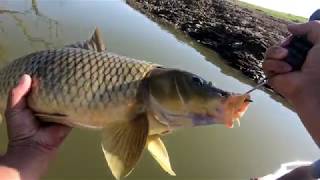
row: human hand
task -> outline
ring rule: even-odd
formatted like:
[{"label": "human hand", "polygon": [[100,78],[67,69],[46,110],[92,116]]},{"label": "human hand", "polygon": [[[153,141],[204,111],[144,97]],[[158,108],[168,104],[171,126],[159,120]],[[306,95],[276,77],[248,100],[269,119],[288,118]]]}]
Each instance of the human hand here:
[{"label": "human hand", "polygon": [[[320,84],[316,82],[320,82],[320,21],[314,21],[304,24],[293,24],[288,26],[289,31],[294,35],[307,35],[309,41],[313,43],[314,47],[310,50],[303,66],[302,67],[301,71],[291,72],[291,66],[285,62],[285,58],[287,57],[288,53],[287,49],[280,46],[275,46],[268,49],[265,56],[265,60],[263,64],[263,68],[267,76],[276,75],[269,80],[269,83],[274,89],[276,91],[294,103],[296,102],[300,103],[301,100],[314,100],[316,96],[319,101],[320,99]],[[281,45],[283,46],[290,42],[290,39]]]},{"label": "human hand", "polygon": [[[306,128],[314,140],[320,148],[320,122],[318,118],[320,115],[319,107],[320,107],[320,38],[320,21],[313,21],[305,24],[288,25],[288,30],[294,35],[307,35],[308,40],[314,44],[313,48],[309,52],[303,65],[301,71],[297,71],[291,72],[291,66],[284,61],[288,54],[288,51],[284,48],[280,46],[276,46],[269,49],[266,53],[265,60],[263,64],[263,68],[267,76],[270,77],[269,83],[275,91],[279,92],[282,95],[291,103],[297,112]],[[275,76],[271,77],[269,76],[276,74]]]},{"label": "human hand", "polygon": [[37,120],[32,111],[27,107],[26,96],[30,89],[31,85],[31,78],[27,75],[23,75],[18,85],[10,92],[8,100],[7,107],[5,114],[8,132],[9,143],[8,145],[7,152],[0,160],[0,164],[1,164],[14,169],[18,171],[21,179],[39,179],[41,175],[46,172],[49,163],[56,154],[58,148],[72,128],[59,124],[42,122]]}]

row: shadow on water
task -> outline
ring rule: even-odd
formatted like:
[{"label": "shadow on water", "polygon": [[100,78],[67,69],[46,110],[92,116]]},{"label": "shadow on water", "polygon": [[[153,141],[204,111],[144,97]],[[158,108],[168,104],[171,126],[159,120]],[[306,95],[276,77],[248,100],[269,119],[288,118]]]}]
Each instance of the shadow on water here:
[{"label": "shadow on water", "polygon": [[[230,76],[238,80],[243,83],[253,87],[258,84],[252,80],[248,78],[239,71],[233,68],[229,65],[214,51],[208,48],[194,40],[186,34],[180,30],[176,29],[170,24],[166,22],[162,21],[155,17],[149,17],[144,14],[143,15],[152,21],[156,22],[159,27],[163,30],[173,35],[178,41],[186,44],[190,46],[202,55],[204,56],[207,61],[213,64],[219,68],[222,73],[228,76]],[[278,94],[274,93],[272,90],[264,88],[260,88],[260,91],[261,90],[268,94],[271,98],[280,103],[284,106],[292,110],[293,110],[293,108],[283,97]]]},{"label": "shadow on water", "polygon": [[[37,0],[32,0],[31,3],[31,7],[28,9],[24,11],[18,11],[6,9],[1,9],[0,7],[0,15],[5,15],[12,18],[14,21],[17,28],[19,28],[25,37],[25,38],[33,48],[35,44],[42,44],[44,48],[50,48],[54,47],[54,45],[44,37],[42,37],[36,36],[31,33],[31,30],[28,30],[27,26],[23,19],[23,17],[30,15],[37,17],[36,22],[37,20],[43,22],[47,24],[50,39],[51,38],[58,38],[59,36],[59,25],[58,21],[51,18],[45,15],[39,10]],[[0,30],[3,34],[7,34],[7,33],[4,26],[3,28],[1,21],[0,22]],[[0,45],[0,51],[1,53],[6,50],[1,49]]]}]

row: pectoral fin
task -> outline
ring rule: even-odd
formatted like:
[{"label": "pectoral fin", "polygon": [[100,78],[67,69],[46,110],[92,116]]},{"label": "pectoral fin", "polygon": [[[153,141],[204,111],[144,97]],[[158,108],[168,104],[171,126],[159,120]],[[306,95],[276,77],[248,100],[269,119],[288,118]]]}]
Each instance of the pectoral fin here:
[{"label": "pectoral fin", "polygon": [[141,156],[143,151],[146,144],[148,133],[148,122],[145,114],[139,115],[134,119],[128,122],[113,124],[107,127],[103,131],[102,148],[109,167],[110,167],[113,175],[118,179],[127,176],[131,172]]},{"label": "pectoral fin", "polygon": [[151,154],[157,161],[164,170],[171,175],[174,176],[176,175],[174,171],[172,170],[168,153],[167,152],[166,148],[161,139],[159,135],[153,135],[148,137],[147,142],[148,149]]},{"label": "pectoral fin", "polygon": [[106,51],[106,47],[104,43],[99,29],[97,28],[96,28],[92,36],[91,35],[91,39],[83,42],[80,42],[66,46],[66,47],[77,48],[85,49],[90,50],[94,50],[98,52],[101,52]]}]

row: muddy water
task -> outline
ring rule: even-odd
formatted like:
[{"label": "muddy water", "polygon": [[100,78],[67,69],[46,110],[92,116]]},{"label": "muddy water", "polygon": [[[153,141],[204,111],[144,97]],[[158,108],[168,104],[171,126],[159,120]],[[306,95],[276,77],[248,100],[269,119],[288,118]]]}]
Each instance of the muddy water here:
[{"label": "muddy water", "polygon": [[[199,45],[173,29],[153,22],[129,7],[121,1],[97,1],[93,2],[81,1],[34,1],[33,7],[31,1],[17,1],[1,0],[0,5],[0,61],[2,66],[20,56],[38,50],[47,48],[58,47],[77,41],[86,39],[96,26],[100,27],[109,50],[116,53],[132,57],[151,61],[171,67],[179,68],[193,72],[202,76],[206,79],[214,82],[216,86],[232,91],[243,92],[250,88],[250,82],[239,73],[225,65],[215,53]],[[172,160],[172,164],[178,176],[174,178],[167,176],[147,153],[128,179],[244,179],[254,176],[264,175],[279,168],[281,163],[299,160],[313,160],[320,156],[319,151],[303,127],[295,113],[263,91],[258,90],[252,94],[254,102],[247,113],[242,119],[241,128],[227,129],[221,126],[216,126],[188,129],[166,136],[164,140]],[[100,148],[100,136],[99,132],[75,129],[68,138],[62,147],[58,157],[52,165],[48,174],[45,179],[111,179],[110,171],[106,168],[106,164]],[[7,144],[5,126],[0,126],[0,151],[5,152],[6,142]]]}]

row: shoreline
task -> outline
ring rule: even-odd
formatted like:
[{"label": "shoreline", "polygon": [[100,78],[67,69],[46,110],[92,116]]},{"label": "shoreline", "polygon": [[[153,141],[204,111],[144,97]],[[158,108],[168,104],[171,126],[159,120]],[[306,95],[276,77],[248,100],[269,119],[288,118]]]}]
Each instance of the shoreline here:
[{"label": "shoreline", "polygon": [[218,53],[227,64],[243,73],[247,77],[257,82],[265,77],[261,67],[264,55],[267,48],[284,40],[289,34],[285,26],[290,22],[280,19],[278,19],[255,10],[251,10],[240,6],[236,3],[232,1],[220,0],[204,0],[200,1],[184,0],[126,0],[126,3],[133,8],[144,14],[152,20],[168,24],[183,32],[194,40]]}]

